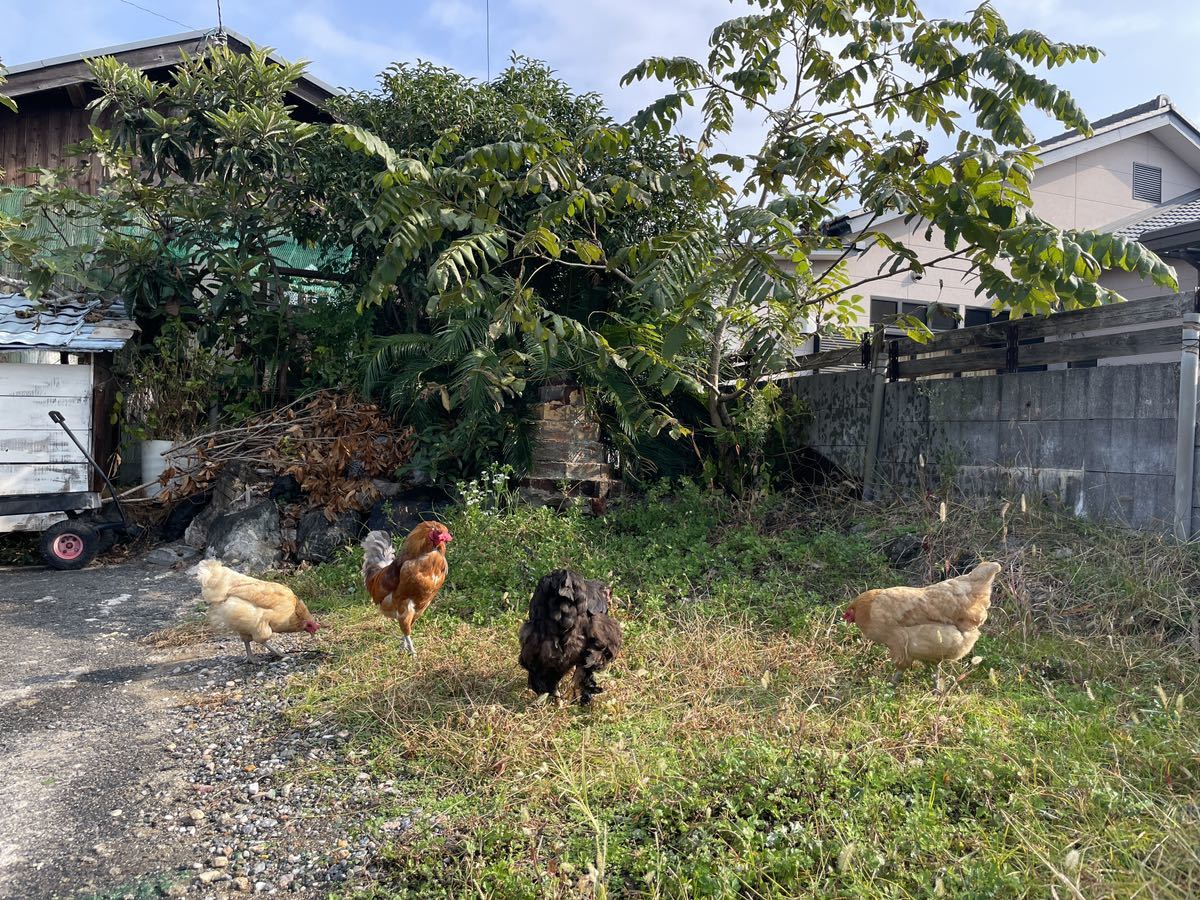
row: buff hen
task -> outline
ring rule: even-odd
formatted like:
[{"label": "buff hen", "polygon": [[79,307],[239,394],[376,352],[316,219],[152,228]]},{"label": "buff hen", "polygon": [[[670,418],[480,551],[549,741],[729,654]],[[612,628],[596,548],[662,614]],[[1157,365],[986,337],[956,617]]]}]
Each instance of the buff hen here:
[{"label": "buff hen", "polygon": [[968,573],[924,588],[897,587],[867,591],[854,600],[844,614],[845,621],[857,625],[865,638],[888,648],[896,668],[891,683],[897,683],[903,672],[919,661],[933,664],[935,689],[941,690],[940,663],[961,659],[973,650],[987,617],[993,583],[1002,566],[994,562],[982,562]]}]

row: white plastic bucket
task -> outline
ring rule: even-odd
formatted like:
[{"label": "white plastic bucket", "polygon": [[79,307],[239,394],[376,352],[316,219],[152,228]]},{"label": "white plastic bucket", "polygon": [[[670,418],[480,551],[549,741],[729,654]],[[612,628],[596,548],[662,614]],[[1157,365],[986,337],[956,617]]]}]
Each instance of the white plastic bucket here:
[{"label": "white plastic bucket", "polygon": [[146,440],[141,443],[141,483],[154,482],[143,488],[147,497],[157,497],[163,489],[162,485],[157,481],[169,465],[164,455],[173,446],[173,442],[160,440]]}]

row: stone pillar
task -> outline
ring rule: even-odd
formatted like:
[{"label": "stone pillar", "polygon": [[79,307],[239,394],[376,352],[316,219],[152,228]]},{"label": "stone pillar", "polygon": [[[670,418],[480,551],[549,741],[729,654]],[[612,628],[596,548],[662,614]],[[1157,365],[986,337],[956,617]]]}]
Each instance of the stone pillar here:
[{"label": "stone pillar", "polygon": [[539,402],[535,409],[537,424],[533,455],[533,465],[529,475],[521,484],[522,496],[529,502],[559,505],[570,497],[582,497],[590,500],[593,511],[602,511],[604,499],[619,491],[620,482],[614,477],[605,446],[600,442],[600,424],[588,413],[582,388],[573,384],[552,384],[539,388]]}]

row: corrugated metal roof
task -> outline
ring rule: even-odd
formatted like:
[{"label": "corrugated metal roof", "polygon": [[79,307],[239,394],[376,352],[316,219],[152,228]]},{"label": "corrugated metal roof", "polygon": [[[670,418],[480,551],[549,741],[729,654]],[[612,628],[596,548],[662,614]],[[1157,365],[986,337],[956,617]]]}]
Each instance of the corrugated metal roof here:
[{"label": "corrugated metal roof", "polygon": [[[180,48],[196,55],[222,34],[246,46],[259,46],[235,30],[215,28],[194,30],[162,37],[138,41],[7,66],[7,71],[12,77],[57,66],[108,56],[115,56],[132,51],[153,48]],[[344,92],[310,74],[306,74],[297,82],[311,85],[330,98]],[[267,58],[278,64],[285,61],[273,50]],[[175,57],[170,63],[178,63],[179,59]],[[90,80],[79,77],[79,81]]]},{"label": "corrugated metal roof", "polygon": [[1129,239],[1137,240],[1147,233],[1170,227],[1200,220],[1200,190],[1195,190],[1152,208],[1117,221],[1108,226],[1104,230]]},{"label": "corrugated metal roof", "polygon": [[120,350],[138,331],[137,324],[127,318],[122,300],[104,301],[97,299],[74,298],[52,301],[31,299],[19,294],[0,294],[0,349],[49,349],[78,352],[99,352]]}]

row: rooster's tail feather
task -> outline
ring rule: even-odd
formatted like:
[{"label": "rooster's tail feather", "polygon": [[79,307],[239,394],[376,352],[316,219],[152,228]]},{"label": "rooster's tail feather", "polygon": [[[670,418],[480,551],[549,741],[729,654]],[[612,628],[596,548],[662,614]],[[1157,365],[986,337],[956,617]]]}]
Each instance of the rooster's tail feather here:
[{"label": "rooster's tail feather", "polygon": [[390,534],[384,531],[372,531],[363,540],[364,557],[362,572],[364,578],[369,578],[371,574],[395,562],[395,553]]}]

